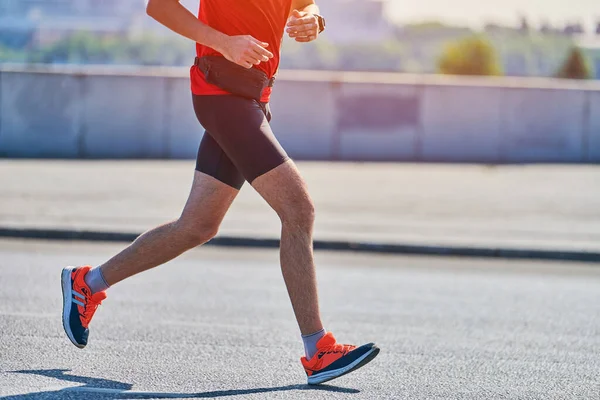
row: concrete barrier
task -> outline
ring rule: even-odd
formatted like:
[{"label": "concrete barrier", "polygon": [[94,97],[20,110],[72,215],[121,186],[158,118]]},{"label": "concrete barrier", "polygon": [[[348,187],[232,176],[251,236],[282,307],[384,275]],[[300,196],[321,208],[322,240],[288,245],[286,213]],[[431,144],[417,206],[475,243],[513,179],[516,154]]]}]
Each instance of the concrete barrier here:
[{"label": "concrete barrier", "polygon": [[285,149],[292,157],[309,160],[320,159],[331,159],[334,153],[333,146],[333,135],[335,130],[337,115],[336,100],[334,92],[334,87],[326,82],[287,80],[282,79],[277,82],[271,101],[271,109],[273,116],[271,124],[274,133]]},{"label": "concrete barrier", "polygon": [[502,121],[503,142],[502,147],[503,161],[514,162],[558,162],[581,161],[585,160],[583,136],[586,124],[585,119],[586,95],[584,91],[566,89],[562,90],[556,88],[531,90],[515,89],[505,89],[503,105],[504,110]]},{"label": "concrete barrier", "polygon": [[166,153],[168,158],[181,159],[195,158],[197,154],[199,144],[204,132],[195,115],[192,105],[192,100],[189,80],[184,78],[170,77],[166,82],[166,93],[165,98],[167,102],[165,112],[166,123],[167,127],[165,131],[167,148]]},{"label": "concrete barrier", "polygon": [[168,106],[165,97],[165,82],[167,78],[159,77],[115,76],[86,76],[82,112],[84,116],[82,156],[94,158],[154,158],[167,156],[165,139],[166,113],[162,108]]},{"label": "concrete barrier", "polygon": [[588,92],[588,99],[589,103],[588,108],[588,115],[589,125],[588,125],[585,139],[587,156],[586,161],[600,163],[600,91],[596,92]]},{"label": "concrete barrier", "polygon": [[397,86],[374,83],[341,83],[337,92],[337,119],[335,128],[333,153],[334,159],[349,160],[415,160],[417,156],[419,134],[421,101],[418,87],[414,85]]},{"label": "concrete barrier", "polygon": [[59,74],[4,72],[1,79],[0,98],[0,155],[14,157],[51,157],[74,158],[79,156],[81,135],[82,117],[80,113],[82,84],[82,78],[74,75]]},{"label": "concrete barrier", "polygon": [[[272,124],[274,132],[291,156],[298,159],[483,162],[600,162],[600,82],[581,82],[545,79],[507,78],[477,78],[371,73],[299,71],[280,71],[271,105],[274,117]],[[142,67],[3,65],[0,69],[0,157],[123,158],[194,158],[203,132],[192,110],[188,68],[154,68]]]},{"label": "concrete barrier", "polygon": [[420,160],[446,161],[493,162],[500,162],[501,122],[503,117],[502,100],[505,89],[497,87],[470,87],[433,85],[423,87],[422,99],[423,103],[421,119],[422,123],[422,134],[420,138],[421,148]]}]

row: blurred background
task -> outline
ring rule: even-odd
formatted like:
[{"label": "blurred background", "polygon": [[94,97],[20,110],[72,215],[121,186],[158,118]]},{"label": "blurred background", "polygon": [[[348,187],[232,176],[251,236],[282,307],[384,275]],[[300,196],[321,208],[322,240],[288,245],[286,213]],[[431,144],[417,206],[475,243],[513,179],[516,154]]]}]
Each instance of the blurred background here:
[{"label": "blurred background", "polygon": [[[412,2],[400,0],[319,0],[328,28],[318,41],[306,45],[285,39],[281,66],[272,100],[273,130],[290,155],[298,161],[322,161],[301,166],[315,190],[314,196],[326,212],[317,226],[317,238],[332,240],[374,240],[379,242],[462,246],[594,250],[600,246],[600,219],[598,163],[600,159],[600,35],[600,8],[594,0],[505,2],[493,4],[471,0]],[[185,199],[190,160],[194,159],[203,133],[190,103],[189,68],[195,54],[194,43],[177,36],[146,15],[144,0],[0,0],[0,154],[18,179],[3,183],[15,196],[4,196],[4,222],[6,226],[50,227],[137,231],[170,216],[181,204],[152,183],[151,175],[179,174],[177,189]],[[235,236],[273,238],[278,231],[278,221],[255,195],[247,194],[224,223],[224,232]],[[113,203],[103,211],[97,210],[95,197],[80,210],[60,208],[49,214],[46,199],[59,196],[54,191],[77,190],[87,181],[101,197]],[[103,164],[40,164],[48,170],[46,178],[36,178],[36,164],[7,163],[17,158],[91,160],[108,160]],[[138,207],[139,195],[126,189],[134,177],[144,198],[157,198],[153,207]],[[121,176],[118,159],[133,160],[131,175]],[[337,207],[338,196],[355,199],[345,210]],[[183,0],[183,4],[196,14],[199,0]],[[52,182],[61,175],[65,185],[57,189]],[[185,159],[183,164],[169,164],[162,160]],[[139,163],[143,158],[163,161],[152,164]],[[87,177],[102,170],[105,174],[95,179]],[[117,187],[123,195],[117,199],[112,194]],[[538,164],[526,170],[520,164]],[[584,164],[578,169],[564,164]]]},{"label": "blurred background", "polygon": [[[460,0],[450,3],[441,0],[418,3],[400,0],[320,0],[319,4],[330,28],[317,43],[302,46],[290,40],[283,53],[282,69],[299,69],[405,72],[412,73],[463,73],[490,75],[591,78],[598,78],[600,74],[600,8],[594,0],[556,1],[504,1],[493,6],[473,0]],[[20,62],[164,65],[188,66],[194,44],[171,33],[145,15],[143,0],[116,1],[68,0],[0,0],[0,62]],[[478,51],[485,60],[475,58],[470,61],[480,66],[455,65],[461,51]],[[198,0],[183,0],[184,5],[197,13]]]},{"label": "blurred background", "polygon": [[[418,3],[401,0],[320,0],[319,5],[330,27],[319,41],[308,45],[301,45],[292,41],[286,44],[281,66],[285,69],[301,69],[402,72],[415,73],[467,73],[489,75],[596,78],[600,75],[600,8],[593,0],[557,1],[505,1],[493,6],[473,0],[460,0],[450,3],[441,0]],[[0,0],[0,62],[84,63],[188,66],[194,44],[171,33],[145,15],[143,0],[116,1],[68,0]],[[470,61],[480,66],[455,65],[462,50],[478,51],[485,60],[475,58]],[[197,13],[198,0],[183,0],[184,5]]]},{"label": "blurred background", "polygon": [[[302,164],[302,169],[315,188],[314,196],[326,212],[317,225],[317,237],[330,240],[374,240],[379,242],[463,246],[589,250],[600,248],[600,180],[597,165],[600,160],[600,31],[600,8],[594,0],[505,2],[493,4],[471,0],[412,2],[400,0],[319,0],[328,28],[318,41],[305,45],[286,38],[272,103],[274,132],[289,154],[298,161],[322,161]],[[151,176],[169,176],[185,199],[191,162],[195,157],[203,132],[193,112],[190,99],[189,68],[195,54],[194,43],[175,35],[146,15],[144,0],[0,0],[0,156],[7,161],[2,223],[14,226],[140,231],[170,215],[181,206],[169,193],[153,186]],[[248,193],[225,221],[224,232],[243,237],[275,238],[279,223],[257,196]],[[96,197],[78,208],[48,207],[48,199],[60,198],[56,191],[74,190],[73,197],[82,185],[112,204],[99,210]],[[127,189],[133,179],[145,199],[156,198],[153,207],[138,207],[139,195]],[[76,169],[70,164],[35,163],[40,159],[69,159],[78,161]],[[122,176],[120,160],[131,160],[131,175]],[[199,0],[183,0],[183,4],[196,14]],[[338,197],[356,199],[344,209],[339,208]],[[59,188],[52,183],[58,175],[65,181]],[[38,165],[51,172],[38,178]],[[33,159],[32,164],[16,163],[17,158]],[[153,164],[139,163],[146,159],[158,160]],[[186,160],[178,165],[163,160]],[[88,176],[105,171],[95,180]],[[85,162],[105,159],[104,164]]]},{"label": "blurred background", "polygon": [[[286,38],[283,49],[278,87],[273,98],[274,128],[290,154],[297,159],[326,160],[504,162],[596,162],[600,160],[600,81],[600,9],[593,0],[504,2],[491,6],[477,1],[459,0],[451,5],[440,0],[420,4],[399,0],[322,0],[318,2],[329,26],[316,43],[302,44]],[[194,55],[194,43],[177,36],[145,14],[145,1],[38,0],[0,0],[0,66],[4,81],[0,143],[0,156],[19,157],[113,158],[193,158],[200,133],[189,103],[188,70]],[[295,121],[300,105],[316,117],[311,120]],[[184,0],[183,5],[197,14],[199,0]],[[41,134],[40,126],[53,134]]]}]

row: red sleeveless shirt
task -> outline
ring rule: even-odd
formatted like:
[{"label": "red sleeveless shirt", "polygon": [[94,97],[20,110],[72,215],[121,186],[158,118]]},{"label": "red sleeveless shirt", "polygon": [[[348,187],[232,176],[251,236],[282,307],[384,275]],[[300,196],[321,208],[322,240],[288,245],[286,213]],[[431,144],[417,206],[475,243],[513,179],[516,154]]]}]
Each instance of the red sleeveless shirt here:
[{"label": "red sleeveless shirt", "polygon": [[[292,0],[201,0],[198,19],[207,25],[229,36],[240,35],[250,35],[259,40],[270,44],[267,48],[275,57],[254,67],[266,73],[268,77],[273,77],[278,70],[280,58],[281,44],[285,28],[291,7]],[[203,73],[194,65],[191,69],[191,88],[193,93],[197,95],[219,95],[228,94],[227,92],[206,82]],[[221,55],[216,50],[197,43],[197,57],[208,55]],[[263,93],[261,100],[268,103],[272,89],[266,88]]]}]

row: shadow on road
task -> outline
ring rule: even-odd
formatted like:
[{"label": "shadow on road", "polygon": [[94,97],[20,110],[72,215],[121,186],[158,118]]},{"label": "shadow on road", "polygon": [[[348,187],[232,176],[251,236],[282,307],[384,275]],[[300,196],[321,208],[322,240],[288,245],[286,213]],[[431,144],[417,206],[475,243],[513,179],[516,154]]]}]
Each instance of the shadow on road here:
[{"label": "shadow on road", "polygon": [[297,390],[313,390],[346,393],[359,393],[359,390],[328,385],[291,385],[276,387],[225,390],[194,393],[178,393],[144,392],[131,391],[132,384],[116,381],[68,374],[69,370],[63,369],[51,369],[47,370],[29,370],[11,371],[15,373],[38,375],[70,382],[82,383],[84,386],[9,396],[0,397],[0,399],[7,400],[64,399],[82,400],[86,399],[154,399],[177,398],[215,398],[228,396],[247,395],[260,393],[279,392]]}]

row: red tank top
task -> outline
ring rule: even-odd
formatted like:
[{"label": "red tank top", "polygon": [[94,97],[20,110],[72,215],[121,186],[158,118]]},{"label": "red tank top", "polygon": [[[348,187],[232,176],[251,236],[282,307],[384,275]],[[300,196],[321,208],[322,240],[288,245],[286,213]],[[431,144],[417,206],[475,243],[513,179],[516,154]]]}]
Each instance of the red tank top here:
[{"label": "red tank top", "polygon": [[[269,77],[273,77],[276,73],[279,65],[281,44],[287,19],[291,8],[292,0],[201,0],[198,19],[207,25],[227,35],[250,35],[261,41],[269,44],[268,50],[275,56],[267,62],[263,62],[253,67],[265,72]],[[227,92],[206,82],[203,73],[194,65],[191,69],[191,88],[193,93],[197,95],[217,95],[228,94]],[[221,55],[216,50],[197,43],[197,56],[212,55]],[[266,88],[263,93],[261,101],[268,102],[271,94],[271,88]]]}]

